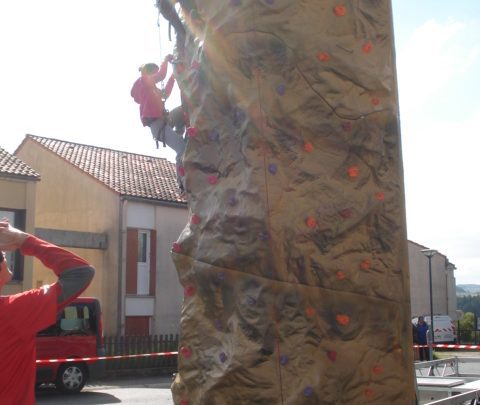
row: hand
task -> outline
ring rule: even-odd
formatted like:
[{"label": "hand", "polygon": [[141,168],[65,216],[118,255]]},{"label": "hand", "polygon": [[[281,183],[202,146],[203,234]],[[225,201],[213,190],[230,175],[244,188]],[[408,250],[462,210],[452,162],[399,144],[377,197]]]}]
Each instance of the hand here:
[{"label": "hand", "polygon": [[169,54],[165,56],[165,61],[172,62],[174,60],[174,56],[171,54]]},{"label": "hand", "polygon": [[29,235],[26,233],[15,228],[11,226],[6,218],[5,218],[0,221],[0,250],[11,251],[20,248],[20,247]]}]

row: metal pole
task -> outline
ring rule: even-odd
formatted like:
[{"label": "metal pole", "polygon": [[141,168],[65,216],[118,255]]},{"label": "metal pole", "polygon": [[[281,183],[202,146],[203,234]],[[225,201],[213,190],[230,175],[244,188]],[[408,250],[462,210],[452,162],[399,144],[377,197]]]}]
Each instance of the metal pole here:
[{"label": "metal pole", "polygon": [[435,343],[434,334],[433,304],[432,282],[431,261],[432,256],[428,256],[429,268],[429,279],[430,301],[430,318],[431,320],[430,325],[431,331],[430,329],[431,335],[431,346],[429,351],[430,355],[430,360],[433,360],[433,344]]}]

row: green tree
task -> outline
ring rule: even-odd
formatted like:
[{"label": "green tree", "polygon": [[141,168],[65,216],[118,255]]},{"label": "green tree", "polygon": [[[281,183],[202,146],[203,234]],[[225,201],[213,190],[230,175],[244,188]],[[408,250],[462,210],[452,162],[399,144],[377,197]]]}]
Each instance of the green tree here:
[{"label": "green tree", "polygon": [[472,312],[465,312],[461,319],[459,321],[459,339],[461,343],[471,342],[474,340],[475,314]]}]

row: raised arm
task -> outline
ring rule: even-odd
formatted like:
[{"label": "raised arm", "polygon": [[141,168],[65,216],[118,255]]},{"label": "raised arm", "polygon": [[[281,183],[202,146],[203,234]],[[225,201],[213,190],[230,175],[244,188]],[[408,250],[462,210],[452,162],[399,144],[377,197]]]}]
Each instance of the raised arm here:
[{"label": "raised arm", "polygon": [[36,257],[47,267],[52,270],[58,276],[58,281],[53,286],[57,292],[57,300],[58,308],[62,308],[83,292],[89,286],[94,274],[94,269],[88,262],[71,252],[45,241],[23,232],[11,226],[5,221],[0,221],[0,249],[5,250],[12,250],[19,249],[22,254]]}]

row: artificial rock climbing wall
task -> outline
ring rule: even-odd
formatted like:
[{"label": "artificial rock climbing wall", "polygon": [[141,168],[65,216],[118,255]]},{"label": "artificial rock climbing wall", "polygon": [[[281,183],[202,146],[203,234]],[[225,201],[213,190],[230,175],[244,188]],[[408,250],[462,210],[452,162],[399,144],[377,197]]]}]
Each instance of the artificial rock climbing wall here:
[{"label": "artificial rock climbing wall", "polygon": [[234,405],[241,404],[407,404],[413,402],[413,369],[403,183],[391,11],[389,0],[199,0],[180,3],[187,32],[186,50],[176,65],[176,76],[191,111],[188,144],[181,170],[189,198],[190,221],[174,245],[173,255],[185,294],[181,320],[179,371],[172,387],[176,404]]}]

